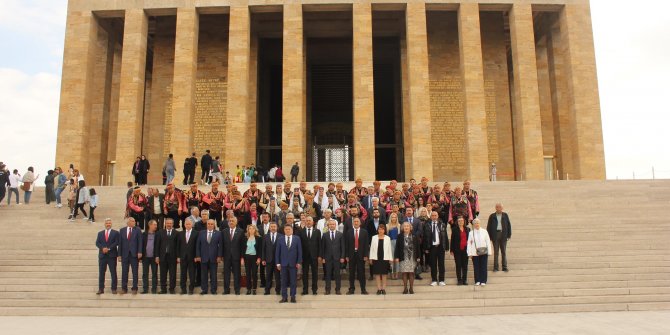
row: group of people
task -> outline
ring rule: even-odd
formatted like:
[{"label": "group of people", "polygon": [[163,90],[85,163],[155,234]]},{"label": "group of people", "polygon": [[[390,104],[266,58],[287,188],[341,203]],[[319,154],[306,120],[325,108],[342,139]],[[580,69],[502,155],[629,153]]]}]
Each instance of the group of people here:
[{"label": "group of people", "polygon": [[[12,195],[15,195],[15,203],[18,205],[25,204],[29,204],[31,199],[32,193],[34,191],[35,181],[39,178],[39,174],[35,175],[33,167],[28,167],[27,171],[22,176],[16,168],[10,174],[10,171],[3,162],[0,162],[0,204],[7,196],[7,206],[11,205]],[[24,202],[20,203],[19,191],[24,191]]]},{"label": "group of people", "polygon": [[[219,156],[212,156],[210,150],[206,150],[204,155],[198,160],[197,155],[194,151],[190,157],[185,157],[183,165],[183,177],[182,185],[189,185],[197,181],[195,179],[196,170],[200,162],[201,171],[200,180],[200,185],[209,185],[213,182],[218,182],[219,184],[228,185],[235,183],[268,182],[282,182],[286,180],[281,166],[275,163],[269,170],[259,165],[252,163],[248,165],[237,165],[232,175],[230,171],[224,171]],[[146,185],[150,168],[150,164],[145,155],[136,156],[136,160],[132,168],[132,173],[134,177],[134,185]],[[173,182],[176,176],[177,166],[172,153],[170,153],[163,165],[162,172],[163,186]],[[298,180],[300,168],[297,161],[290,169],[291,182]]]},{"label": "group of people", "polygon": [[[486,285],[488,256],[494,255],[494,272],[499,270],[498,255],[502,254],[502,270],[507,272],[506,243],[511,237],[511,223],[501,204],[497,204],[485,227],[480,223],[478,194],[467,181],[451,190],[451,183],[429,186],[426,177],[418,183],[413,179],[401,185],[393,180],[384,189],[378,180],[366,188],[359,179],[351,190],[344,190],[341,183],[330,183],[325,187],[316,184],[310,191],[304,181],[293,189],[290,182],[265,185],[262,191],[254,181],[242,193],[233,182],[220,191],[218,181],[213,181],[208,192],[200,191],[198,183],[191,183],[188,190],[180,190],[171,182],[165,190],[150,188],[146,196],[140,187],[129,184],[126,211],[126,226],[118,232],[112,229],[111,219],[105,219],[105,229],[98,234],[96,245],[99,249],[100,271],[99,294],[103,294],[106,268],[112,273],[112,292],[117,293],[116,266],[117,260],[122,262],[122,293],[128,293],[128,271],[133,273],[131,293],[138,293],[138,267],[142,264],[142,293],[176,293],[176,269],[179,264],[181,294],[193,294],[196,286],[201,288],[201,294],[216,294],[219,263],[223,266],[223,294],[240,294],[243,283],[249,296],[256,294],[259,282],[266,296],[274,292],[282,295],[282,302],[295,301],[298,277],[302,277],[302,294],[318,294],[319,268],[323,269],[326,295],[333,293],[341,294],[341,270],[348,272],[349,287],[345,294],[355,294],[357,282],[361,294],[368,294],[366,281],[374,278],[379,296],[386,294],[387,277],[403,280],[403,294],[414,294],[414,278],[421,278],[421,273],[430,269],[431,286],[445,286],[445,256],[447,252],[453,255],[458,285],[467,285],[468,262],[472,259],[475,285]],[[366,277],[366,263],[369,273]]]}]

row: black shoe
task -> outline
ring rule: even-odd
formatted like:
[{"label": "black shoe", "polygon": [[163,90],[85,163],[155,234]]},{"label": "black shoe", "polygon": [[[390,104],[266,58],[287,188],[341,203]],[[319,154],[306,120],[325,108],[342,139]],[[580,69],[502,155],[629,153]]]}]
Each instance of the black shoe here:
[{"label": "black shoe", "polygon": [[351,289],[347,291],[346,295],[353,295],[355,293],[353,289],[352,291]]},{"label": "black shoe", "polygon": [[213,295],[217,295],[218,294],[217,291],[212,291],[211,294]]},{"label": "black shoe", "polygon": [[290,300],[291,303],[296,303],[297,302],[295,296],[292,296]]},{"label": "black shoe", "polygon": [[269,290],[265,290],[264,295],[270,295],[270,291]]},{"label": "black shoe", "polygon": [[229,295],[230,293],[230,291],[228,290],[224,290],[223,295]]},{"label": "black shoe", "polygon": [[174,295],[175,293],[176,295],[175,289],[171,289],[170,288],[169,293]]},{"label": "black shoe", "polygon": [[141,294],[146,294],[149,292],[146,290],[144,290],[139,293]]},{"label": "black shoe", "polygon": [[312,294],[313,295],[317,295],[317,291],[313,291]]},{"label": "black shoe", "polygon": [[361,291],[361,295],[368,295],[368,292],[366,291]]},{"label": "black shoe", "polygon": [[159,294],[167,294],[167,291],[165,290],[161,290],[161,291],[157,293]]},{"label": "black shoe", "polygon": [[184,295],[188,293],[187,292],[186,290],[181,290],[180,293],[180,295]]},{"label": "black shoe", "polygon": [[283,298],[278,302],[281,303],[286,303],[289,301],[285,298]]},{"label": "black shoe", "polygon": [[422,280],[422,277],[421,276],[417,274],[416,276],[415,274],[415,280]]},{"label": "black shoe", "polygon": [[188,293],[188,295],[193,295],[194,294],[194,290],[189,290]]},{"label": "black shoe", "polygon": [[377,290],[376,294],[379,295],[381,295],[381,290]]},{"label": "black shoe", "polygon": [[467,281],[463,281],[463,284],[461,285],[468,285],[468,282]]},{"label": "black shoe", "polygon": [[151,288],[151,293],[154,294],[158,293],[157,292],[157,289],[153,288],[152,290]]},{"label": "black shoe", "polygon": [[495,269],[494,267],[493,272],[497,272],[500,270],[496,268]]},{"label": "black shoe", "polygon": [[304,295],[302,296],[307,295],[308,295],[308,291],[302,291],[301,295]]},{"label": "black shoe", "polygon": [[326,290],[325,293],[325,295],[330,295],[330,290]]},{"label": "black shoe", "polygon": [[410,288],[409,290],[409,294],[414,294],[414,292],[413,288]]},{"label": "black shoe", "polygon": [[96,295],[99,295],[104,294],[104,290],[100,290],[96,292]]},{"label": "black shoe", "polygon": [[408,289],[405,287],[402,294],[408,294]]},{"label": "black shoe", "polygon": [[336,295],[341,295],[341,291],[340,290],[336,290],[336,294],[335,292]]},{"label": "black shoe", "polygon": [[251,295],[251,290],[249,289],[247,289],[246,295]]},{"label": "black shoe", "polygon": [[205,291],[203,291],[199,294],[201,295],[205,295],[208,293]]},{"label": "black shoe", "polygon": [[507,268],[503,268],[504,273],[505,272],[509,272],[509,269]]},{"label": "black shoe", "polygon": [[382,290],[382,295],[386,295],[386,291],[384,290]]}]

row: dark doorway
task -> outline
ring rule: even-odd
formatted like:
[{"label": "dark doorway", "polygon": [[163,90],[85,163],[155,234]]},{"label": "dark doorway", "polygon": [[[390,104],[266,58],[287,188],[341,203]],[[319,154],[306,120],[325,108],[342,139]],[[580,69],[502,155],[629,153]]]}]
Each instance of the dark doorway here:
[{"label": "dark doorway", "polygon": [[373,39],[374,77],[375,142],[376,180],[404,180],[404,163],[402,129],[401,69],[400,64],[400,42],[398,37],[378,37]]},{"label": "dark doorway", "polygon": [[353,180],[353,99],[352,64],[352,38],[311,38],[307,40],[307,140],[308,178],[313,181],[338,180]]},{"label": "dark doorway", "polygon": [[270,168],[276,164],[281,164],[282,160],[282,42],[280,38],[259,38],[258,43],[258,92],[257,137],[257,157],[256,161],[258,165]]}]

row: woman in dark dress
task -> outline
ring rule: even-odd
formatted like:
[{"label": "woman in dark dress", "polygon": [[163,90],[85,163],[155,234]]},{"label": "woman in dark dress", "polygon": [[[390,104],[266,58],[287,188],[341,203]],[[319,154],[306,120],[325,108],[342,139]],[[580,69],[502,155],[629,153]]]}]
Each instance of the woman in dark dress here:
[{"label": "woman in dark dress", "polygon": [[386,226],[383,224],[379,224],[378,229],[378,235],[373,236],[372,238],[369,258],[372,270],[372,273],[376,280],[378,290],[377,291],[377,295],[385,295],[387,291],[385,291],[387,280],[387,276],[390,269],[390,262],[393,261],[393,257],[390,237],[386,236]]}]

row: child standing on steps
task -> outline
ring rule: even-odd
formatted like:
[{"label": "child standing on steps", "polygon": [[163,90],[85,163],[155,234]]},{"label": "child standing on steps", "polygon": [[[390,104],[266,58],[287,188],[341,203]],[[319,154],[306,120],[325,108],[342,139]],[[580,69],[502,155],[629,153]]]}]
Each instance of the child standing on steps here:
[{"label": "child standing on steps", "polygon": [[91,188],[89,192],[90,193],[89,202],[89,207],[90,211],[89,220],[87,220],[91,223],[95,223],[94,211],[97,207],[98,201],[98,197],[96,192],[94,188]]}]

